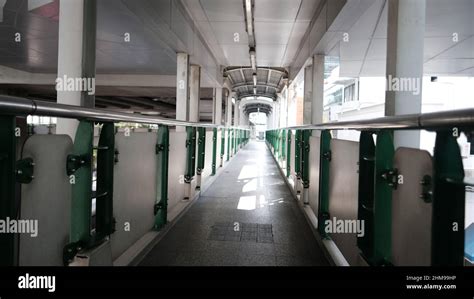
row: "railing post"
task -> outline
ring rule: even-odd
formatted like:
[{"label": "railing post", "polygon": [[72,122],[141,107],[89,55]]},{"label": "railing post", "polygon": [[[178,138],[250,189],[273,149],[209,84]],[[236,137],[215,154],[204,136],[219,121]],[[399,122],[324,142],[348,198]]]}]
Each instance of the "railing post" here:
[{"label": "railing post", "polygon": [[287,146],[286,163],[286,176],[289,177],[290,175],[291,169],[291,165],[290,161],[291,157],[291,140],[292,132],[291,130],[287,130]]},{"label": "railing post", "polygon": [[369,265],[391,265],[391,216],[392,192],[394,187],[393,180],[397,180],[396,172],[393,168],[393,159],[395,151],[393,141],[393,133],[390,129],[377,132],[376,147],[372,137],[373,133],[369,132],[362,132],[360,137],[359,168],[359,204],[358,219],[365,222],[365,233],[363,237],[358,237],[357,244],[361,251],[363,257]]},{"label": "railing post", "polygon": [[193,179],[195,172],[196,161],[195,157],[196,153],[196,128],[187,126],[186,129],[187,135],[186,146],[187,150],[186,167],[186,173],[184,178],[186,187],[185,188],[185,195],[184,199],[189,200],[191,196],[191,183]]},{"label": "railing post", "polygon": [[309,165],[310,143],[310,137],[312,133],[312,130],[305,130],[303,131],[302,150],[302,161],[301,165],[302,169],[301,171],[302,175],[303,189],[303,202],[305,205],[309,204]]},{"label": "railing post", "polygon": [[216,170],[217,148],[217,128],[213,128],[213,143],[212,160],[212,166],[211,175],[215,175],[216,174]]},{"label": "railing post", "polygon": [[363,236],[357,238],[357,245],[361,251],[363,256],[367,260],[373,256],[373,225],[374,217],[373,215],[375,183],[374,177],[375,165],[375,145],[373,137],[374,132],[362,131],[360,135],[359,146],[359,167],[358,198],[358,220],[364,222],[365,231]]},{"label": "railing post", "polygon": [[221,140],[220,157],[220,167],[224,167],[223,166],[225,151],[225,135],[226,129],[224,128],[222,129],[221,130]]},{"label": "railing post", "polygon": [[96,233],[97,239],[102,239],[111,234],[115,231],[115,222],[113,216],[113,198],[115,151],[115,128],[114,123],[108,123],[103,123],[99,139],[99,146],[97,149],[97,181],[96,204]]},{"label": "railing post", "polygon": [[158,135],[156,148],[157,160],[157,174],[156,178],[157,194],[155,202],[155,210],[154,208],[155,220],[154,229],[157,230],[161,229],[167,222],[168,190],[169,147],[169,130],[168,126],[164,126],[160,125],[158,129]]},{"label": "railing post", "polygon": [[453,133],[457,128],[451,130],[437,131],[433,160],[434,172],[432,226],[432,266],[463,266],[464,262],[464,253],[465,189],[463,164],[459,146],[456,139],[457,135]]},{"label": "railing post", "polygon": [[[15,116],[0,116],[0,219],[5,221],[7,218],[16,219],[15,206],[15,174],[16,152],[16,145],[15,128],[16,124],[15,120]],[[16,258],[15,253],[14,234],[4,233],[0,233],[0,266],[14,266]]]},{"label": "railing post", "polygon": [[230,157],[231,147],[231,130],[229,127],[227,130],[227,157],[226,161],[229,161]]},{"label": "railing post", "polygon": [[197,129],[199,134],[198,139],[198,149],[197,170],[197,184],[196,188],[200,190],[201,184],[201,179],[202,173],[204,169],[205,163],[205,153],[206,133],[206,128],[202,127],[201,127]]},{"label": "railing post", "polygon": [[325,222],[330,218],[329,211],[329,188],[330,166],[331,159],[332,157],[330,143],[331,145],[331,132],[327,130],[322,130],[320,137],[320,151],[319,180],[319,184],[318,225],[318,230],[322,237],[327,238],[328,236],[325,230]]},{"label": "railing post", "polygon": [[302,131],[300,130],[296,130],[295,139],[295,174],[296,176],[295,187],[298,194],[300,193],[299,186],[301,178],[301,156],[302,152],[301,151]]}]

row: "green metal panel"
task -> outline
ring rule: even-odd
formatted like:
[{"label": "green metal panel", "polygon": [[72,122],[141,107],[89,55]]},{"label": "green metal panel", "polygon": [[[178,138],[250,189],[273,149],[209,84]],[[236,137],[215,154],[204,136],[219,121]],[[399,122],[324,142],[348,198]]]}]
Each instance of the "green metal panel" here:
[{"label": "green metal panel", "polygon": [[[221,130],[221,143],[220,156],[222,162],[224,160],[225,150],[225,132],[226,132],[225,128]],[[221,165],[220,165],[221,167],[223,166]]]},{"label": "green metal panel", "polygon": [[70,239],[71,243],[82,242],[87,243],[90,241],[91,223],[92,186],[92,169],[93,147],[93,123],[89,121],[81,121],[76,132],[74,144],[73,154],[68,157],[68,161],[79,162],[71,170],[74,176],[75,183],[72,186],[71,234]]},{"label": "green metal panel", "polygon": [[[91,228],[92,190],[93,150],[93,140],[94,128],[92,122],[83,120],[79,124],[76,132],[74,144],[73,153],[67,157],[67,163],[66,168],[68,176],[73,176],[72,192],[71,213],[70,243],[65,246],[63,252],[63,261],[66,266],[72,259],[82,248],[94,245],[94,240],[91,236]],[[101,199],[97,199],[97,202]]]},{"label": "green metal panel", "polygon": [[113,123],[103,123],[100,135],[97,159],[97,181],[96,204],[96,238],[101,239],[113,233],[115,229],[115,225],[113,217],[113,190],[114,174],[115,152],[115,129]]},{"label": "green metal panel", "polygon": [[[8,218],[12,219],[16,219],[15,206],[15,180],[16,148],[15,125],[15,116],[0,116],[0,201],[0,219],[5,220]],[[4,233],[0,233],[0,266],[14,266],[16,258],[15,255],[14,234]]]},{"label": "green metal panel", "polygon": [[464,243],[465,199],[464,170],[459,146],[451,131],[438,131],[437,133],[433,158],[434,170],[433,201],[432,246],[432,266],[463,266],[464,260]]},{"label": "green metal panel", "polygon": [[211,175],[215,175],[216,173],[216,168],[217,144],[217,128],[213,128],[213,144],[212,161],[212,171]]},{"label": "green metal panel", "polygon": [[364,131],[360,133],[359,152],[359,172],[358,195],[358,220],[364,221],[365,235],[357,238],[357,244],[362,253],[366,260],[367,259],[373,256],[373,248],[371,244],[373,244],[374,233],[373,224],[374,219],[373,215],[374,211],[374,193],[375,187],[374,183],[375,157],[375,145],[373,137],[373,132]]},{"label": "green metal panel", "polygon": [[299,180],[301,177],[301,149],[302,135],[302,131],[300,130],[296,130],[295,137],[295,170],[296,176]]},{"label": "green metal panel", "polygon": [[157,191],[155,205],[155,220],[154,229],[157,230],[161,229],[167,222],[167,214],[168,192],[168,183],[169,139],[169,130],[168,126],[159,126],[158,133],[157,143],[156,147],[157,159],[157,175],[156,179]]},{"label": "green metal panel", "polygon": [[394,145],[393,142],[393,132],[388,130],[382,130],[377,135],[377,144],[375,150],[375,187],[374,208],[373,243],[374,249],[372,258],[369,257],[371,263],[377,265],[385,265],[390,264],[391,252],[391,205],[392,193],[391,176],[387,177],[393,170]]},{"label": "green metal panel", "polygon": [[286,161],[287,159],[286,168],[286,176],[288,177],[290,176],[291,168],[290,157],[291,159],[291,140],[292,132],[291,130],[287,130],[287,146]]},{"label": "green metal panel", "polygon": [[325,221],[330,218],[329,211],[329,176],[331,156],[331,151],[330,147],[331,139],[331,133],[327,130],[322,130],[320,138],[320,157],[319,180],[319,195],[318,202],[319,200],[318,208],[319,206],[318,215],[318,228],[319,232],[323,238],[328,238],[327,234],[325,230]]},{"label": "green metal panel", "polygon": [[225,160],[229,161],[230,157],[231,147],[231,131],[232,133],[231,129],[227,129],[227,159]]},{"label": "green metal panel", "polygon": [[281,145],[280,158],[282,159],[286,159],[286,135],[287,137],[286,131],[288,130],[283,129],[281,132]]},{"label": "green metal panel", "polygon": [[302,154],[301,165],[302,169],[301,170],[303,185],[304,188],[309,188],[309,166],[310,144],[310,137],[312,133],[312,130],[305,130],[303,131],[302,146]]},{"label": "green metal panel", "polygon": [[187,136],[186,145],[187,150],[186,165],[185,183],[190,183],[195,173],[196,157],[196,128],[194,127],[186,127]]},{"label": "green metal panel", "polygon": [[206,134],[206,128],[202,127],[198,128],[199,135],[198,140],[198,151],[197,170],[197,174],[200,175],[204,169],[205,165],[205,154]]}]

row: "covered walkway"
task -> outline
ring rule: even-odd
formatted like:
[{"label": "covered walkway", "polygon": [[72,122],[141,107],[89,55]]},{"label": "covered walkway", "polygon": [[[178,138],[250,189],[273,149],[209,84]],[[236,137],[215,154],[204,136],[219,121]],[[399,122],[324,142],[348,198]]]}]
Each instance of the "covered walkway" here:
[{"label": "covered walkway", "polygon": [[143,260],[140,265],[145,266],[319,266],[328,264],[311,230],[280,173],[277,166],[264,142],[252,141],[236,155],[217,179],[176,223]]}]

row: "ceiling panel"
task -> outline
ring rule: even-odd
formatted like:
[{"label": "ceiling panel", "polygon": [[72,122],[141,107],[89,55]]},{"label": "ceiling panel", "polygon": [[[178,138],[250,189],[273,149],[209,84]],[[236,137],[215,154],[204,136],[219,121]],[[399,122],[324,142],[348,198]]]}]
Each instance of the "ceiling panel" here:
[{"label": "ceiling panel", "polygon": [[290,1],[284,0],[256,0],[255,3],[255,18],[254,16],[256,22],[264,21],[265,22],[278,21],[282,22],[287,21],[294,21],[296,18],[301,4],[301,0],[294,0]]},{"label": "ceiling panel", "polygon": [[255,22],[255,34],[257,42],[257,45],[264,45],[268,44],[279,45],[286,44],[288,43],[293,26],[294,22]]},{"label": "ceiling panel", "polygon": [[[245,29],[245,22],[210,22],[212,29],[219,44],[229,44],[248,45],[248,36]],[[239,37],[237,43],[234,39],[235,33],[238,33]]]},{"label": "ceiling panel", "polygon": [[207,16],[209,21],[222,21],[226,22],[235,21],[239,21],[244,22],[243,5],[243,0],[199,0]]},{"label": "ceiling panel", "polygon": [[474,59],[437,59],[435,60],[430,60],[424,64],[424,73],[433,74],[455,74],[464,70],[474,67]]},{"label": "ceiling panel", "polygon": [[[225,56],[229,62],[231,66],[246,66],[250,64],[249,52],[248,45],[221,45],[222,48]],[[258,53],[257,56],[258,58]]]},{"label": "ceiling panel", "polygon": [[317,9],[320,4],[321,0],[303,0],[298,14],[297,21],[300,22],[307,22],[311,21]]},{"label": "ceiling panel", "polygon": [[261,66],[280,67],[283,57],[285,53],[286,45],[260,45],[257,49],[257,65]]},{"label": "ceiling panel", "polygon": [[436,57],[441,59],[452,58],[474,58],[474,36],[471,37],[465,40],[455,43],[451,41],[452,42],[448,44],[452,47],[449,48],[438,56]]}]

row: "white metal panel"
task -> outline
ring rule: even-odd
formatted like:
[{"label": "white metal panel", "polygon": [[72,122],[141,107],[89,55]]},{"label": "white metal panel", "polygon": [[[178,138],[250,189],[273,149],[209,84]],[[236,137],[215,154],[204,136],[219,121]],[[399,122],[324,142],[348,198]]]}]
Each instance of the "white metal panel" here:
[{"label": "white metal panel", "polygon": [[[331,221],[335,216],[337,220],[357,220],[358,204],[358,167],[357,163],[359,159],[359,143],[351,141],[331,139],[331,150],[332,156],[330,164],[329,203],[329,213]],[[356,233],[349,233],[332,233],[330,235],[350,265],[356,265],[359,252],[357,245],[357,238]]]},{"label": "white metal panel", "polygon": [[318,216],[319,198],[319,177],[320,168],[319,170],[320,164],[320,138],[318,137],[311,136],[310,139],[309,171],[309,203],[314,213]]},{"label": "white metal panel", "polygon": [[400,147],[396,150],[394,158],[394,166],[403,177],[403,184],[399,184],[396,190],[393,191],[392,204],[392,263],[397,266],[429,266],[431,262],[432,213],[432,203],[425,202],[420,196],[422,193],[422,186],[420,183],[425,175],[432,177],[433,168],[431,156],[427,151],[416,149]]},{"label": "white metal panel", "polygon": [[[140,133],[133,132],[128,136],[122,133],[117,133],[115,137],[115,146],[119,153],[118,160],[114,168],[114,199],[113,212],[116,222],[116,230],[111,237],[112,258],[115,260],[146,233],[152,229],[155,217],[153,212],[156,198],[156,178],[157,174],[156,165],[156,153],[157,133],[154,132]],[[130,228],[129,231],[125,229],[128,224]]]},{"label": "white metal panel", "polygon": [[186,132],[177,132],[173,129],[172,131],[170,128],[169,162],[168,185],[168,211],[172,210],[176,206],[178,202],[182,201],[184,197],[184,191],[185,186],[183,182],[186,166]]},{"label": "white metal panel", "polygon": [[37,221],[38,236],[33,236],[25,233],[20,235],[19,266],[63,266],[63,248],[69,241],[72,188],[66,172],[66,166],[67,156],[72,153],[73,147],[71,138],[66,135],[32,135],[25,143],[22,154],[22,158],[32,158],[34,163],[34,178],[30,184],[22,184],[21,212],[20,219]]}]

